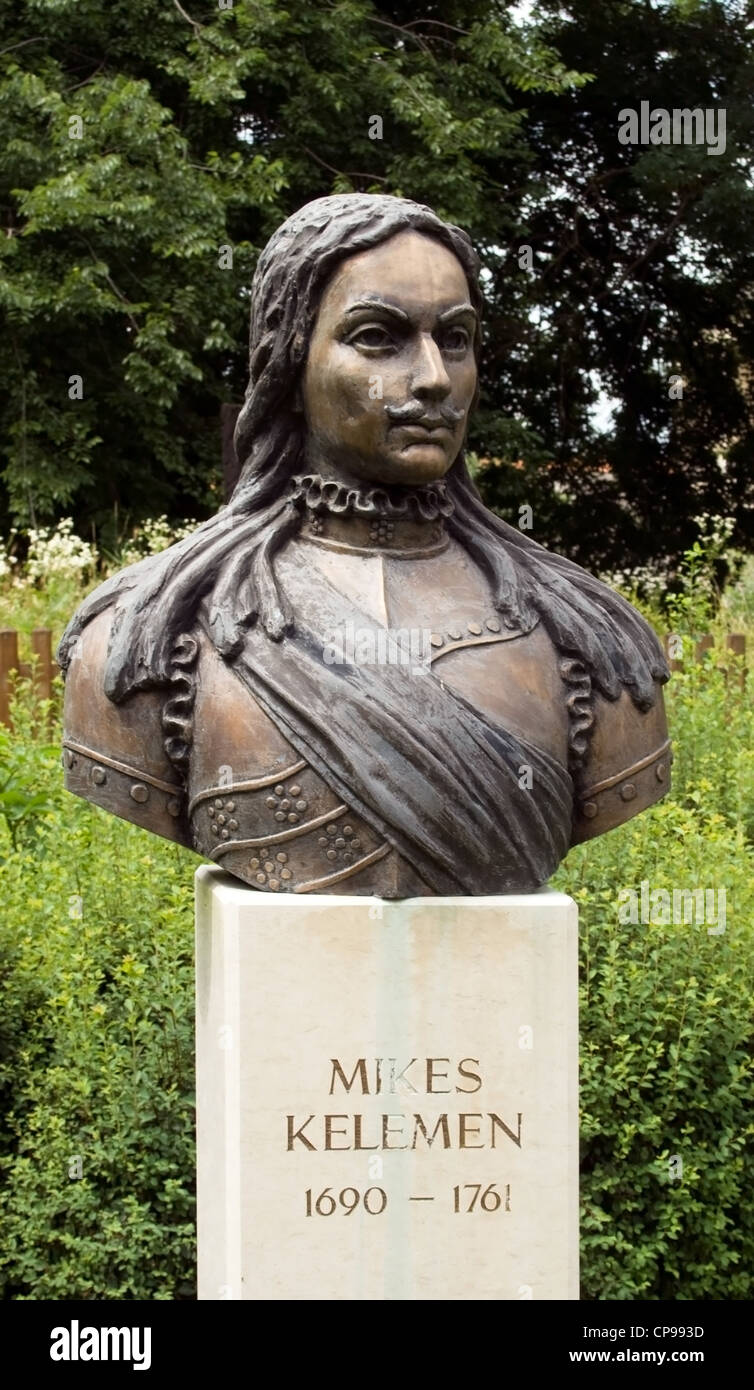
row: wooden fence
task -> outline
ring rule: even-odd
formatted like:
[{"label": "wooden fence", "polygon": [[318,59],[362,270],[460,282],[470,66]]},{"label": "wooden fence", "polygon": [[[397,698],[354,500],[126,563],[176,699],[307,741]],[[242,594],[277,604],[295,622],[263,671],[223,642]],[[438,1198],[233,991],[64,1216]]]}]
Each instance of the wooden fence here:
[{"label": "wooden fence", "polygon": [[19,661],[19,634],[14,629],[0,629],[0,723],[10,724],[9,706],[15,680],[19,678],[34,678],[34,689],[40,699],[50,699],[53,694],[53,680],[60,670],[52,655],[52,633],[50,629],[34,629],[31,634],[30,645],[33,659],[31,663]]},{"label": "wooden fence", "polygon": [[[32,631],[30,642],[33,663],[19,662],[19,633],[12,629],[0,629],[0,723],[10,724],[9,706],[15,679],[34,677],[35,691],[40,699],[51,699],[53,692],[53,680],[60,670],[52,655],[52,630],[43,628]],[[743,689],[746,676],[746,638],[744,634],[730,634],[726,640],[726,646],[733,656],[744,658],[736,673],[736,684]],[[696,661],[702,661],[706,652],[715,647],[712,635],[705,635],[696,643],[695,654]],[[671,670],[683,669],[683,661],[673,654],[672,637],[665,637],[665,645],[669,658]]]},{"label": "wooden fence", "polygon": [[[746,652],[746,634],[735,633],[727,635],[725,647],[734,658],[742,658],[741,665],[737,665],[734,675],[734,683],[741,689],[745,688],[747,671]],[[675,654],[674,648],[675,644],[673,634],[664,637],[665,652],[668,657],[671,672],[682,670],[685,662]],[[715,649],[715,638],[707,633],[696,642],[694,652],[695,662],[702,662],[707,652]],[[718,666],[727,672],[724,660],[718,660]],[[718,650],[719,657],[723,657],[725,652]]]}]

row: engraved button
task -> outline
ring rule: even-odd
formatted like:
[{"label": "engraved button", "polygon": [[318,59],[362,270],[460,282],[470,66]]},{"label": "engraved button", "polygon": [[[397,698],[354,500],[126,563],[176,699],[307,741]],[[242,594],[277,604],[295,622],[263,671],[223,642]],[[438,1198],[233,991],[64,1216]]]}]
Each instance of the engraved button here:
[{"label": "engraved button", "polygon": [[280,803],[280,809],[286,811],[290,810],[291,803],[289,799],[285,797]]},{"label": "engraved button", "polygon": [[488,630],[494,633],[499,633],[501,626],[500,621],[496,618],[491,618],[486,621],[486,626]]},{"label": "engraved button", "polygon": [[308,801],[301,799],[296,802],[296,810],[300,812],[305,812],[308,808]]},{"label": "engraved button", "polygon": [[357,838],[351,839],[350,845],[351,849],[355,850],[359,850],[361,847],[361,841]]},{"label": "engraved button", "polygon": [[280,876],[282,880],[290,880],[292,876],[292,873],[290,869],[285,868],[281,870]]},{"label": "engraved button", "polygon": [[337,827],[331,824],[327,828],[327,835],[332,837],[337,834]]},{"label": "engraved button", "polygon": [[273,796],[268,796],[266,799],[266,803],[267,807],[274,810],[277,805],[277,799]]},{"label": "engraved button", "polygon": [[270,861],[266,861],[264,864],[264,869],[269,875],[275,871],[275,866],[274,862]]},{"label": "engraved button", "polygon": [[598,809],[596,803],[592,801],[586,801],[582,807],[582,813],[585,818],[590,819],[595,817]]},{"label": "engraved button", "polygon": [[297,824],[299,821],[299,816],[294,812],[289,813],[287,818],[290,824]]},{"label": "engraved button", "polygon": [[149,795],[149,791],[146,785],[139,783],[132,785],[130,791],[130,795],[132,799],[138,803],[145,803],[148,799]]},{"label": "engraved button", "polygon": [[208,809],[208,813],[211,819],[216,816],[216,811],[214,805],[210,805]]},{"label": "engraved button", "polygon": [[266,884],[266,875],[263,872],[257,873],[256,878],[257,883],[262,884]]},{"label": "engraved button", "polygon": [[461,640],[462,634],[459,628],[453,628],[448,630],[448,638],[452,641],[457,641]]},{"label": "engraved button", "polygon": [[331,849],[326,852],[326,856],[329,860],[333,861],[337,859],[337,850]]},{"label": "engraved button", "polygon": [[467,625],[469,631],[472,635],[477,636],[482,635],[482,628],[480,624],[474,622]]},{"label": "engraved button", "polygon": [[103,767],[98,766],[93,769],[92,776],[92,781],[99,786],[103,785],[107,779],[107,775]]},{"label": "engraved button", "polygon": [[282,784],[277,784],[274,789],[276,796],[280,797],[284,795],[284,788]]},{"label": "engraved button", "polygon": [[229,832],[227,829],[223,828],[221,832],[220,831],[222,840],[227,840],[229,837]]},{"label": "engraved button", "polygon": [[620,790],[620,794],[622,799],[627,802],[633,800],[636,796],[636,786],[632,783],[626,783]]},{"label": "engraved button", "polygon": [[275,878],[270,878],[268,886],[273,891],[279,891],[279,881]]},{"label": "engraved button", "polygon": [[432,633],[430,637],[431,645],[435,648],[439,648],[443,646],[444,642],[442,635],[436,633]]},{"label": "engraved button", "polygon": [[353,828],[349,825],[343,825],[343,834],[347,837],[353,836]]},{"label": "engraved button", "polygon": [[232,801],[228,801],[226,804],[226,808],[227,812],[232,814],[235,810],[235,803]]},{"label": "engraved button", "polygon": [[286,864],[288,861],[288,857],[287,853],[283,852],[278,852],[275,857],[278,863],[282,864]]},{"label": "engraved button", "polygon": [[224,813],[220,813],[217,817],[217,822],[220,826],[225,825],[227,818]]},{"label": "engraved button", "polygon": [[339,837],[334,841],[335,849],[344,849],[346,844],[345,838]]},{"label": "engraved button", "polygon": [[249,860],[249,868],[252,870],[256,870],[259,868],[260,862],[259,858],[254,857]]},{"label": "engraved button", "polygon": [[228,823],[230,829],[234,831],[238,829],[238,821],[232,817]]},{"label": "engraved button", "polygon": [[656,776],[657,780],[661,782],[665,780],[666,776],[666,769],[665,764],[661,762],[657,765],[656,770]]},{"label": "engraved button", "polygon": [[291,785],[288,790],[288,793],[291,798],[295,798],[300,796],[301,792],[301,787],[297,784]]},{"label": "engraved button", "polygon": [[275,814],[276,821],[281,822],[285,822],[286,818],[285,813],[281,811],[277,811]]},{"label": "engraved button", "polygon": [[214,804],[217,809],[222,809],[223,805],[223,800],[220,798],[216,798]]},{"label": "engraved button", "polygon": [[179,816],[181,809],[181,803],[178,798],[172,797],[167,804],[167,811],[174,818]]}]

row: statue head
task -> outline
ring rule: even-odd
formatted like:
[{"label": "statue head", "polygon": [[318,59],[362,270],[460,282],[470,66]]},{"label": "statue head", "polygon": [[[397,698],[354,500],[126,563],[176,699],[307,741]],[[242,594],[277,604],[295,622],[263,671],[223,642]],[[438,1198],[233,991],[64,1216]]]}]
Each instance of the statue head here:
[{"label": "statue head", "polygon": [[289,218],[275,233],[260,256],[251,291],[249,384],[234,436],[241,468],[236,501],[273,469],[280,485],[299,469],[397,485],[412,485],[444,477],[460,454],[469,414],[476,400],[482,300],[478,282],[479,261],[465,232],[440,220],[429,208],[405,199],[379,195],[350,194],[317,199]]}]

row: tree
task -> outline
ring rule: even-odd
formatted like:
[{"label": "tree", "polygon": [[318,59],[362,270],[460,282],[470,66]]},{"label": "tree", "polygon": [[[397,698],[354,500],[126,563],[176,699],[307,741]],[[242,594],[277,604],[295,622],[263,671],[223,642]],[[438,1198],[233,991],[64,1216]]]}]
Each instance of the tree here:
[{"label": "tree", "polygon": [[[540,0],[525,23],[503,0],[467,0],[422,6],[354,0],[241,0],[227,8],[199,0],[38,0],[0,1],[0,135],[5,151],[0,183],[0,298],[7,326],[0,343],[6,402],[0,409],[0,524],[74,511],[80,530],[96,526],[106,542],[128,514],[200,515],[219,503],[219,404],[241,399],[245,382],[247,294],[257,252],[275,226],[305,200],[338,190],[384,191],[417,197],[468,229],[484,256],[489,307],[481,409],[471,437],[485,499],[516,523],[521,505],[532,509],[534,536],[597,569],[661,558],[671,565],[699,533],[694,518],[704,512],[733,518],[741,546],[754,536],[752,492],[752,149],[754,59],[745,0]],[[646,101],[653,108],[726,108],[726,152],[710,155],[702,144],[630,145],[619,140],[619,114]]]},{"label": "tree", "polygon": [[[514,497],[532,504],[537,537],[566,550],[584,564],[614,567],[660,558],[672,564],[699,534],[694,518],[705,513],[735,520],[734,540],[743,547],[754,540],[752,329],[754,250],[749,230],[754,212],[752,145],[754,60],[746,5],[735,0],[620,0],[608,6],[549,0],[536,8],[542,34],[568,65],[593,74],[593,81],[562,95],[538,95],[527,114],[525,132],[534,155],[529,191],[518,207],[520,222],[494,265],[485,421],[479,445],[502,462],[481,475],[488,499],[506,507]],[[706,144],[628,145],[618,139],[620,113],[644,102],[651,108],[726,108],[727,141],[724,153],[708,154]],[[604,428],[594,419],[601,393],[614,408]]]},{"label": "tree", "polygon": [[219,502],[218,403],[242,396],[245,377],[246,297],[257,251],[277,223],[310,197],[356,187],[410,194],[430,202],[443,213],[499,237],[500,213],[489,215],[492,198],[503,194],[507,172],[525,158],[524,113],[512,98],[517,91],[562,92],[577,80],[535,36],[523,38],[506,17],[506,6],[479,2],[429,7],[421,20],[406,7],[381,8],[363,0],[328,3],[294,0],[283,10],[269,0],[189,11],[175,0],[28,0],[2,9],[0,42],[4,99],[0,138],[6,151],[0,196],[2,275],[0,294],[8,327],[0,342],[0,359],[9,394],[0,419],[7,514],[23,521],[73,508],[80,528],[95,524],[108,536],[124,513],[196,513]]}]

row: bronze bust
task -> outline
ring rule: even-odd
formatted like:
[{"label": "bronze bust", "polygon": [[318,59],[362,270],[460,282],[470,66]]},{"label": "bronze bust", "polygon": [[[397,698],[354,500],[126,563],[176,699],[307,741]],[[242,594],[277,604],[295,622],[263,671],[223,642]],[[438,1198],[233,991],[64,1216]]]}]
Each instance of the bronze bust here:
[{"label": "bronze bust", "polygon": [[545,883],[571,845],[611,829],[658,800],[668,789],[670,756],[661,689],[669,674],[658,640],[641,616],[623,599],[575,564],[553,554],[485,509],[469,477],[462,446],[476,398],[481,309],[477,258],[466,235],[411,200],[354,194],[316,199],[287,220],[263,250],[251,289],[250,381],[235,434],[242,473],[230,503],[185,540],[108,580],[83,603],[63,638],[59,657],[66,674],[64,762],[67,788],[124,818],[195,849],[260,891],[364,894],[391,897],[529,892]]}]

